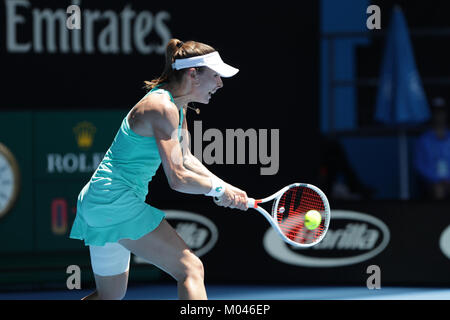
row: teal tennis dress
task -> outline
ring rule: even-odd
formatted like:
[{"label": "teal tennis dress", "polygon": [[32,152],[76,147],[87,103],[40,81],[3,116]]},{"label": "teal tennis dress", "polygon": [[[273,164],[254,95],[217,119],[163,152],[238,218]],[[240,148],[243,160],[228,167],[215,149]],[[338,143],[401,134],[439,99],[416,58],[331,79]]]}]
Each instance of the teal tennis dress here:
[{"label": "teal tennis dress", "polygon": [[[156,228],[165,217],[164,212],[145,203],[149,182],[155,174],[161,163],[155,137],[144,137],[136,134],[130,128],[127,115],[123,120],[112,144],[88,183],[83,188],[78,196],[76,217],[71,230],[70,238],[84,240],[85,245],[103,246],[105,243],[116,242],[121,239],[138,239]],[[174,102],[171,92],[155,88],[146,94],[168,92],[172,102]],[[183,120],[183,108],[180,108],[180,123],[178,127],[178,138],[180,138],[181,127]]]}]

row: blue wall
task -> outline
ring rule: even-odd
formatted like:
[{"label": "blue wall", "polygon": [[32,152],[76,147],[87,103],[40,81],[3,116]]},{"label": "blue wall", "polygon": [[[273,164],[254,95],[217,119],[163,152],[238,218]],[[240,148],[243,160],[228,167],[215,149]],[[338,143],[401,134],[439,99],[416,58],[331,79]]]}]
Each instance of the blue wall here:
[{"label": "blue wall", "polygon": [[[383,199],[400,198],[398,144],[398,137],[394,136],[372,137],[361,137],[356,136],[352,137],[343,137],[339,139],[347,154],[350,162],[353,168],[363,182],[376,190],[375,198]],[[409,176],[410,187],[409,191],[411,198],[417,197],[417,182],[412,162],[415,143],[418,137],[408,137]]]},{"label": "blue wall", "polygon": [[[334,100],[334,130],[339,131],[354,131],[356,135],[341,137],[339,139],[347,153],[349,161],[364,184],[376,189],[375,197],[381,199],[399,198],[399,174],[398,141],[397,136],[358,136],[358,111],[356,86],[336,87],[333,92]],[[329,56],[329,43],[324,35],[328,33],[345,32],[367,32],[366,21],[369,16],[366,12],[367,8],[372,2],[368,0],[321,0],[320,9],[321,53],[320,114],[320,124],[321,132],[326,133],[330,132],[328,116],[329,90],[328,84],[330,63]],[[356,65],[356,47],[370,44],[370,37],[352,37],[350,38],[336,38],[334,42],[333,69],[335,80],[355,80],[357,74]],[[409,137],[409,166],[410,194],[413,198],[417,192],[417,187],[412,162],[412,154],[416,137]],[[382,12],[381,16],[383,29],[383,15],[389,14]]]},{"label": "blue wall", "polygon": [[[355,62],[356,47],[362,45],[370,43],[368,37],[337,38],[333,39],[334,55],[329,62],[330,42],[322,36],[329,33],[344,32],[367,32],[366,22],[367,16],[366,11],[370,1],[367,0],[322,0],[320,7],[320,30],[322,37],[321,44],[321,106],[321,131],[326,133],[329,129],[328,120],[329,86],[329,69],[333,63],[334,80],[354,80],[356,75]],[[335,109],[334,116],[334,127],[338,130],[348,130],[357,129],[357,118],[356,93],[353,87],[348,86],[344,87],[335,88],[333,92]]]}]

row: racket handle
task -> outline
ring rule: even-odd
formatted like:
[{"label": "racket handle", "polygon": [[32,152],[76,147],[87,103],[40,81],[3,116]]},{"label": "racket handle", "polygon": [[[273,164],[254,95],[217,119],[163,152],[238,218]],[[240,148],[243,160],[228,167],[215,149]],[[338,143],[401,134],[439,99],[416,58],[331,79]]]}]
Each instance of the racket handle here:
[{"label": "racket handle", "polygon": [[[250,208],[256,208],[257,206],[257,201],[255,199],[251,198],[247,198],[247,207]],[[219,198],[215,197],[213,198],[215,202],[219,202],[220,200]]]},{"label": "racket handle", "polygon": [[257,207],[256,200],[252,198],[248,198],[247,200],[247,204],[248,208],[255,208]]}]

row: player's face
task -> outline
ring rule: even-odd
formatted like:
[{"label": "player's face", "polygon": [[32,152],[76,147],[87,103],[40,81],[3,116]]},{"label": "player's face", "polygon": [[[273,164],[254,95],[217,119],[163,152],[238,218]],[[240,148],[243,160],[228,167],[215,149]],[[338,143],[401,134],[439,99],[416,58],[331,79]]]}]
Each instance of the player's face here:
[{"label": "player's face", "polygon": [[223,87],[223,83],[220,75],[216,72],[209,68],[205,67],[203,72],[197,72],[198,80],[198,86],[195,87],[195,95],[197,102],[201,103],[208,104],[213,94],[219,89]]}]

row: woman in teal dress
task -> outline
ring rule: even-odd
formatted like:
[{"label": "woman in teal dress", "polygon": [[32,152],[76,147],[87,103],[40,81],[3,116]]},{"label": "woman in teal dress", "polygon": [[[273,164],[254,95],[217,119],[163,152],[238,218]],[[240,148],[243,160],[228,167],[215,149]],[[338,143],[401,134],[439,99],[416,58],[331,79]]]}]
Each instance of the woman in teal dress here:
[{"label": "woman in teal dress", "polygon": [[188,103],[195,102],[207,104],[214,93],[224,85],[220,77],[232,77],[238,70],[224,63],[216,50],[206,44],[190,41],[185,43],[172,38],[167,45],[165,69],[160,77],[146,83],[148,92],[130,111],[124,119],[110,147],[88,183],[84,187],[78,196],[77,214],[69,237],[82,240],[89,247],[92,267],[96,283],[96,290],[84,299],[122,299],[126,292],[130,259],[130,252],[152,263],[172,276],[177,282],[179,299],[206,299],[203,266],[200,260],[166,221],[164,212],[145,203],[148,184],[161,164],[171,188],[180,192],[218,197],[220,206],[247,210],[247,196],[245,192],[225,182],[213,174],[186,149],[180,145],[181,130],[187,130],[185,115]]}]

